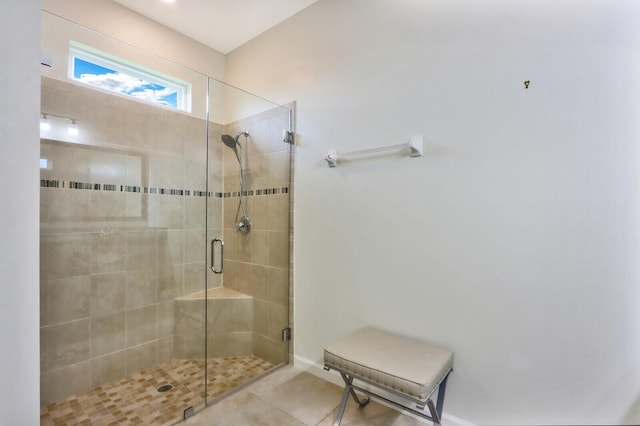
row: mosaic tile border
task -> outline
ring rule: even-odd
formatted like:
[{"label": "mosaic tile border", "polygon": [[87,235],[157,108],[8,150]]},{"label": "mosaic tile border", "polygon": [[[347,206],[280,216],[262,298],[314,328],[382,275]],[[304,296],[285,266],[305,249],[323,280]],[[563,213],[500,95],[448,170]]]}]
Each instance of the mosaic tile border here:
[{"label": "mosaic tile border", "polygon": [[[115,192],[154,194],[159,195],[185,196],[227,198],[239,197],[240,191],[230,192],[210,192],[198,190],[163,188],[141,186],[121,185],[101,183],[81,182],[50,179],[40,179],[40,188],[85,190]],[[286,187],[274,188],[263,188],[261,189],[242,191],[243,196],[254,196],[269,195],[288,194],[290,188]]]}]

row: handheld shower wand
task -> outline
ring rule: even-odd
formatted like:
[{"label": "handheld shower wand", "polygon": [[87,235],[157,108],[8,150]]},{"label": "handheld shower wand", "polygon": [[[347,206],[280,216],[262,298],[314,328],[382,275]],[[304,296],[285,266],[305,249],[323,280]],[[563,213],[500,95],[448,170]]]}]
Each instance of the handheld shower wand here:
[{"label": "handheld shower wand", "polygon": [[[240,169],[239,176],[240,186],[238,207],[236,213],[235,219],[236,229],[242,233],[245,234],[250,231],[251,223],[245,209],[246,199],[246,195],[244,195],[244,173],[241,151],[241,146],[238,140],[241,135],[245,137],[245,150],[246,148],[246,142],[249,135],[248,131],[243,131],[234,137],[226,134],[221,135],[222,140],[225,145],[233,150],[238,161]],[[242,212],[242,216],[240,216],[240,212]]]}]

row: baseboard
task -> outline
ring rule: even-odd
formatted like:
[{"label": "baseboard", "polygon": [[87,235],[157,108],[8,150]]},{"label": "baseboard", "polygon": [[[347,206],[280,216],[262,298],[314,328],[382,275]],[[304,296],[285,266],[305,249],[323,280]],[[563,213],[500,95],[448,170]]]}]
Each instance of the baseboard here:
[{"label": "baseboard", "polygon": [[[325,371],[322,364],[315,362],[296,355],[294,357],[294,366],[299,369],[341,387],[344,387],[344,383],[339,374],[334,371]],[[443,426],[475,426],[475,424],[451,415],[444,412],[442,416],[442,422]],[[398,410],[398,408],[380,401],[375,401],[393,409]],[[420,420],[424,420],[419,417],[403,411],[403,414],[405,414]],[[362,386],[366,388],[368,386]]]}]

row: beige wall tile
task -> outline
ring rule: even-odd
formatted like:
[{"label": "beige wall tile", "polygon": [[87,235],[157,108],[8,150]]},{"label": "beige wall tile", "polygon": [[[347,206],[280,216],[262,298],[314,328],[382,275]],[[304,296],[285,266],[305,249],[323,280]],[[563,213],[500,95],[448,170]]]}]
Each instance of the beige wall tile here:
[{"label": "beige wall tile", "polygon": [[91,269],[92,273],[100,273],[105,272],[120,271],[124,270],[126,253],[123,249],[126,245],[126,234],[121,232],[107,230],[105,231],[91,234],[92,238],[91,246],[92,248],[92,265]]},{"label": "beige wall tile", "polygon": [[132,309],[126,311],[126,319],[127,323],[126,327],[127,331],[126,336],[126,341],[127,347],[129,347],[155,340],[157,331],[156,316],[157,313],[155,305]]},{"label": "beige wall tile", "polygon": [[131,308],[143,306],[156,303],[157,299],[157,282],[156,271],[153,269],[145,269],[139,270],[128,271],[126,274],[126,307]]},{"label": "beige wall tile", "polygon": [[44,328],[47,354],[46,353],[47,370],[50,371],[71,365],[85,360],[89,358],[90,352],[89,338],[90,334],[90,320],[85,319],[57,325],[51,326]]},{"label": "beige wall tile", "polygon": [[278,340],[271,339],[264,336],[255,334],[254,337],[254,354],[259,357],[268,361],[276,365],[288,361],[288,357],[289,343]]},{"label": "beige wall tile", "polygon": [[252,258],[252,245],[253,233],[243,234],[239,232],[235,232],[232,240],[235,245],[235,259],[242,262],[250,262]]},{"label": "beige wall tile", "polygon": [[183,294],[183,270],[182,265],[173,265],[175,266],[159,267],[158,270],[158,302],[164,302],[169,301]]},{"label": "beige wall tile", "polygon": [[112,273],[97,274],[91,275],[91,293],[90,308],[91,316],[99,316],[124,311],[126,304],[126,276],[124,272],[110,272]]},{"label": "beige wall tile", "polygon": [[122,185],[128,183],[127,178],[127,158],[125,154],[95,147],[88,147],[80,145],[81,147],[68,148],[73,150],[75,154],[75,160],[78,169],[86,169],[88,172],[87,182],[98,182]]},{"label": "beige wall tile", "polygon": [[211,299],[207,301],[207,334],[215,333],[244,332],[253,331],[253,298],[226,298],[224,299]]},{"label": "beige wall tile", "polygon": [[[207,204],[207,225],[209,229],[223,229],[224,206],[226,203],[222,197],[209,197]],[[216,188],[212,189],[210,183],[210,191],[215,192],[222,192],[222,188]],[[232,213],[235,214],[235,211]]]},{"label": "beige wall tile", "polygon": [[92,257],[91,242],[91,235],[86,233],[59,233],[55,234],[42,234],[40,248],[40,273],[42,278],[47,279],[63,278],[72,276],[87,275],[91,272]]},{"label": "beige wall tile", "polygon": [[146,217],[148,209],[148,195],[141,193],[124,193],[125,201],[125,218],[136,218],[142,220],[146,220]]},{"label": "beige wall tile", "polygon": [[278,194],[267,197],[268,202],[268,206],[267,210],[268,214],[267,221],[267,228],[270,230],[289,232],[289,194]]},{"label": "beige wall tile", "polygon": [[82,276],[72,277],[56,280],[45,281],[46,292],[45,293],[47,301],[45,306],[48,307],[47,324],[55,324],[88,317],[91,285],[90,278],[87,274]]},{"label": "beige wall tile", "polygon": [[107,219],[122,218],[126,217],[126,198],[123,193],[115,192],[90,191],[89,217],[92,219]]},{"label": "beige wall tile", "polygon": [[269,265],[274,267],[283,268],[288,268],[289,260],[289,234],[285,231],[270,231],[269,238]]},{"label": "beige wall tile", "polygon": [[175,300],[175,330],[176,334],[204,333],[205,315],[205,307],[204,300],[192,299],[186,300]]},{"label": "beige wall tile", "polygon": [[[238,197],[229,197],[223,199],[223,218],[225,229],[231,229],[235,230],[235,217],[237,209],[238,203]],[[239,190],[238,185],[232,186],[227,182],[225,188],[225,192],[237,191]],[[226,239],[230,236],[225,235]]]},{"label": "beige wall tile", "polygon": [[184,244],[185,235],[183,230],[162,230],[158,232],[158,264],[163,266],[183,264]]},{"label": "beige wall tile", "polygon": [[269,311],[269,303],[262,300],[256,299],[254,302],[254,323],[253,327],[254,333],[266,336],[268,333]]},{"label": "beige wall tile", "polygon": [[129,375],[153,366],[156,364],[156,342],[154,341],[131,348],[126,350],[126,374]]},{"label": "beige wall tile", "polygon": [[174,335],[169,336],[164,338],[157,341],[157,363],[162,363],[171,361],[174,357]]},{"label": "beige wall tile", "polygon": [[253,351],[254,355],[264,360],[268,360],[269,356],[269,348],[268,350],[269,343],[269,339],[264,336],[260,334],[254,333],[253,340]]},{"label": "beige wall tile", "polygon": [[282,305],[287,305],[289,300],[289,270],[281,268],[266,268],[267,278],[266,277],[267,295],[266,299],[270,302]]},{"label": "beige wall tile", "polygon": [[179,116],[163,117],[155,116],[153,122],[155,129],[152,144],[154,151],[180,156],[183,156],[185,145],[183,127],[185,122]]},{"label": "beige wall tile", "polygon": [[190,263],[203,262],[205,258],[206,236],[204,226],[200,229],[192,229],[184,231],[184,238],[183,259],[184,263]]},{"label": "beige wall tile", "polygon": [[289,180],[289,153],[286,151],[281,151],[268,154],[262,159],[263,161],[265,172],[262,176],[261,186],[268,188],[278,188],[288,186]]},{"label": "beige wall tile", "polygon": [[281,335],[282,329],[287,328],[289,323],[288,318],[288,305],[280,305],[269,303],[267,305],[268,312],[267,333],[267,337],[277,341],[281,340]]},{"label": "beige wall tile", "polygon": [[185,177],[185,166],[182,155],[172,155],[161,153],[153,152],[149,154],[149,185],[153,187],[172,189],[180,189],[185,188],[184,175]]},{"label": "beige wall tile", "polygon": [[[207,288],[215,288],[221,286],[222,286],[222,282],[224,274],[217,274],[213,273],[210,267],[210,265],[209,264],[206,268],[207,278]],[[226,268],[227,262],[225,259],[225,270],[226,272]]]},{"label": "beige wall tile", "polygon": [[269,265],[269,240],[270,236],[269,231],[253,230],[250,232],[253,234],[251,240],[252,245],[251,254],[251,262],[255,264],[264,265]]},{"label": "beige wall tile", "polygon": [[254,281],[252,280],[251,265],[246,263],[238,263],[238,268],[236,272],[236,281],[237,291],[249,295],[253,296],[254,292]]},{"label": "beige wall tile", "polygon": [[185,335],[176,334],[174,338],[174,357],[184,359],[192,358],[195,359],[200,359],[204,358],[204,349],[205,345],[204,332],[199,334],[183,334]]},{"label": "beige wall tile", "polygon": [[95,357],[114,352],[119,351],[125,348],[125,338],[126,334],[125,321],[125,316],[121,312],[110,315],[96,317],[91,319],[91,356]]},{"label": "beige wall tile", "polygon": [[156,304],[157,314],[157,337],[161,339],[169,337],[175,334],[175,300],[170,301]]},{"label": "beige wall tile", "polygon": [[270,206],[269,199],[272,196],[254,196],[252,202],[253,206],[253,211],[255,218],[252,230],[256,230],[263,231],[269,230],[268,223],[269,210]]},{"label": "beige wall tile", "polygon": [[268,269],[270,268],[260,265],[255,264],[253,265],[245,265],[244,267],[249,269],[251,273],[250,278],[252,285],[252,296],[257,299],[266,300],[268,292],[268,284],[267,280],[268,276]]},{"label": "beige wall tile", "polygon": [[[40,214],[41,220],[45,223],[50,223],[67,222],[83,220],[90,217],[89,211],[90,199],[90,193],[83,191],[65,189],[41,188],[41,207]],[[68,206],[73,206],[72,210]],[[57,180],[61,178],[56,176]]]},{"label": "beige wall tile", "polygon": [[[190,117],[185,117],[185,123],[181,126],[184,134],[184,149],[185,157],[198,159],[202,158],[206,158],[207,152],[207,147],[206,122]],[[221,128],[213,122],[210,126],[210,131],[211,133],[215,132],[215,127]]]},{"label": "beige wall tile", "polygon": [[[184,220],[184,229],[195,229],[204,230],[206,225],[205,220],[205,214],[207,205],[207,201],[206,197],[194,196],[190,197],[186,197],[184,201],[185,205]],[[194,190],[205,191],[205,187],[200,188],[198,185],[191,185],[188,189]]]},{"label": "beige wall tile", "polygon": [[71,395],[91,389],[92,385],[91,380],[91,361],[84,361],[65,368],[58,369],[47,373],[41,376],[41,404],[47,404],[52,402],[61,400]]},{"label": "beige wall tile", "polygon": [[126,355],[125,351],[122,351],[91,359],[91,372],[92,386],[95,387],[120,379],[126,375]]},{"label": "beige wall tile", "polygon": [[225,268],[223,276],[223,282],[224,286],[231,289],[236,290],[238,289],[237,284],[236,278],[238,274],[239,268],[241,268],[244,264],[231,260],[225,260]]},{"label": "beige wall tile", "polygon": [[245,356],[253,354],[253,333],[249,332],[239,332],[235,333],[208,334],[207,343],[207,356],[212,357],[237,356]]},{"label": "beige wall tile", "polygon": [[182,229],[184,225],[184,202],[183,197],[171,195],[162,195],[156,194],[149,197],[148,225],[152,227],[157,227],[171,229]]},{"label": "beige wall tile", "polygon": [[126,252],[125,267],[127,270],[136,269],[150,269],[155,270],[157,263],[157,246],[158,242],[157,231],[152,230],[146,231],[132,231],[126,233]]},{"label": "beige wall tile", "polygon": [[[204,290],[205,286],[206,267],[203,261],[200,263],[196,263],[184,264],[183,268],[184,290],[184,294],[188,294]],[[201,252],[201,257],[205,257],[202,255],[205,254]]]},{"label": "beige wall tile", "polygon": [[206,174],[207,170],[206,157],[203,156],[198,158],[188,157],[184,158],[184,170],[185,174],[184,179],[184,184],[186,189],[195,190],[200,190],[204,191],[206,187]]},{"label": "beige wall tile", "polygon": [[268,120],[259,120],[244,127],[250,134],[248,142],[249,146],[249,158],[255,158],[269,151],[268,140],[269,135]]}]

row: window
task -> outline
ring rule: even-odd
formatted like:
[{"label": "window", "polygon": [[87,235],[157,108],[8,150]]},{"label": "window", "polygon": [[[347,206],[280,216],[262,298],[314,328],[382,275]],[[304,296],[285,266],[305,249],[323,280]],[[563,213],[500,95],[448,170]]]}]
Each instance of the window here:
[{"label": "window", "polygon": [[71,42],[69,60],[69,78],[96,87],[129,96],[137,99],[171,108],[182,110],[187,112],[191,112],[191,87],[189,83],[167,75],[75,42]]}]

